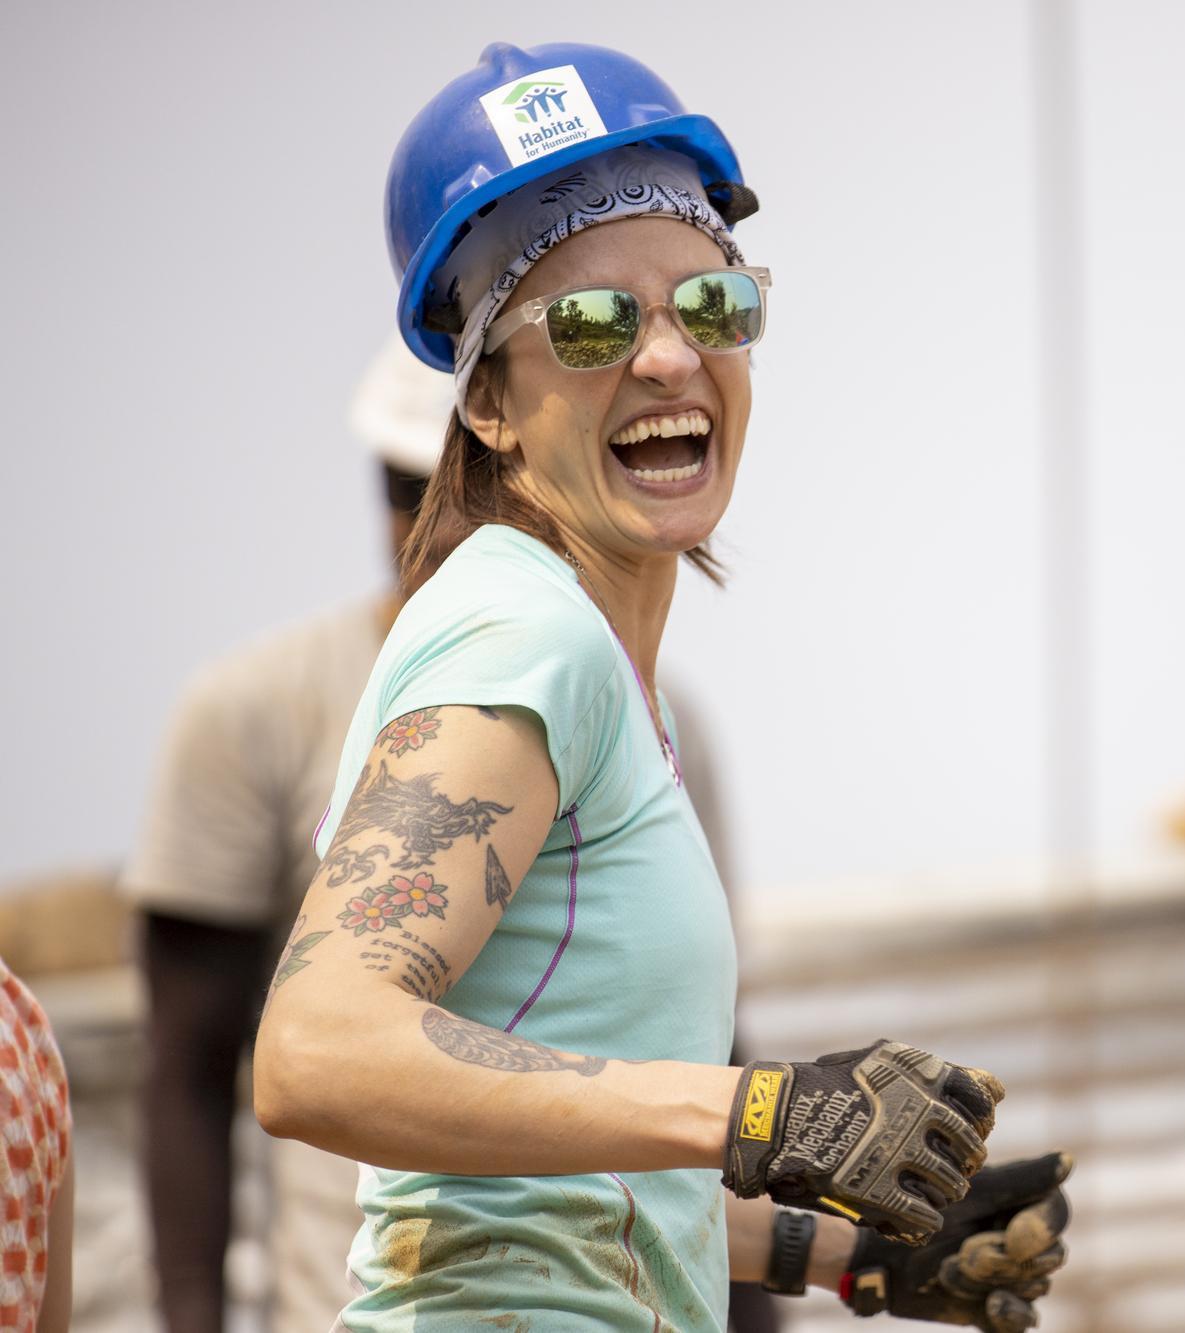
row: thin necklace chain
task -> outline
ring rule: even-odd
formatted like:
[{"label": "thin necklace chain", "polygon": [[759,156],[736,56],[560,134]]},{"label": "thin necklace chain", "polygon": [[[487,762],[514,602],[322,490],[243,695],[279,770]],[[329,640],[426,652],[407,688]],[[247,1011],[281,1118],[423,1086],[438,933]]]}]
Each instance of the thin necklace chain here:
[{"label": "thin necklace chain", "polygon": [[572,551],[565,548],[564,557],[573,567],[586,585],[595,603],[599,607],[630,664],[649,711],[669,771],[673,780],[681,785],[682,775],[665,727],[657,701],[647,688],[636,665],[632,659],[605,600],[588,572]]}]

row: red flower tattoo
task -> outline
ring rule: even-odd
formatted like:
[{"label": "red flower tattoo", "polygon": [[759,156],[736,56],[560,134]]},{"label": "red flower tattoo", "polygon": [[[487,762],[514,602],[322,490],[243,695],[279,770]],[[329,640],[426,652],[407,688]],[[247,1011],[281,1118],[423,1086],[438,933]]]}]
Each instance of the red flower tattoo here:
[{"label": "red flower tattoo", "polygon": [[397,758],[409,750],[420,750],[427,741],[437,738],[435,734],[441,726],[441,721],[437,716],[439,708],[431,708],[413,712],[395,720],[389,729],[391,742],[390,750]]},{"label": "red flower tattoo", "polygon": [[393,918],[402,914],[398,912],[390,894],[371,888],[364,890],[360,896],[349,899],[345,910],[337,915],[343,929],[352,929],[356,936],[382,931]]},{"label": "red flower tattoo", "polygon": [[393,906],[393,915],[401,917],[409,914],[424,917],[430,914],[443,918],[447,900],[444,895],[448,885],[435,883],[432,874],[420,873],[412,880],[395,874],[390,882],[393,891],[389,895],[389,901]]}]

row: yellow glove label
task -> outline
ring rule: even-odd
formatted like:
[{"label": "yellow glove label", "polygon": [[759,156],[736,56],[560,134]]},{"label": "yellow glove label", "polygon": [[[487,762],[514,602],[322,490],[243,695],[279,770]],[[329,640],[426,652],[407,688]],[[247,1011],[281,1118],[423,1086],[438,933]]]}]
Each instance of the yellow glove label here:
[{"label": "yellow glove label", "polygon": [[756,1069],[751,1073],[737,1137],[765,1142],[770,1141],[780,1085],[786,1075],[780,1071]]}]

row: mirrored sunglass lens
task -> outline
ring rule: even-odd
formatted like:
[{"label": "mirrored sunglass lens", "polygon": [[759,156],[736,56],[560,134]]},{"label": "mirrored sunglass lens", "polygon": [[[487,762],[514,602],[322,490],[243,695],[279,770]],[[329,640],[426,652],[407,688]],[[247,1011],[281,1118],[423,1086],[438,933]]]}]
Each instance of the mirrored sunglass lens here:
[{"label": "mirrored sunglass lens", "polygon": [[633,344],[639,324],[639,309],[635,298],[628,293],[611,289],[582,291],[555,301],[548,307],[546,316],[548,333],[557,357],[563,366],[571,368],[595,368],[608,366],[627,356]]},{"label": "mirrored sunglass lens", "polygon": [[732,349],[746,346],[756,340],[761,331],[762,316],[760,290],[751,275],[722,271],[697,276],[680,284],[674,295],[676,308],[685,326],[695,340],[708,349]]}]

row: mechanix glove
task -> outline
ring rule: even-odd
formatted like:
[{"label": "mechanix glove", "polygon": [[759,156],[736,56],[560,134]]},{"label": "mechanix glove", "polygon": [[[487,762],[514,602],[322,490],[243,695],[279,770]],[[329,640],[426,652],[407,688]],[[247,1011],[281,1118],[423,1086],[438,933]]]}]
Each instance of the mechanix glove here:
[{"label": "mechanix glove", "polygon": [[1054,1154],[983,1169],[974,1179],[965,1199],[944,1211],[942,1231],[920,1249],[905,1248],[868,1231],[859,1232],[849,1271],[840,1282],[840,1297],[857,1315],[868,1316],[885,1311],[902,1318],[975,1327],[987,1333],[1021,1333],[1039,1322],[1032,1302],[1049,1291],[1049,1276],[1065,1262],[1065,1249],[1059,1238],[1069,1219],[1068,1201],[1058,1187],[1073,1166],[1068,1155]]},{"label": "mechanix glove", "polygon": [[995,1105],[1004,1097],[1003,1087],[990,1073],[949,1064],[934,1055],[883,1039],[867,1049],[829,1054],[812,1063],[753,1062],[745,1067],[733,1104],[726,1143],[724,1184],[742,1198],[767,1193],[778,1203],[801,1209],[834,1213],[915,1245],[923,1243],[941,1224],[940,1208],[966,1195],[969,1177],[982,1165],[986,1154],[983,1141],[993,1126]]}]

